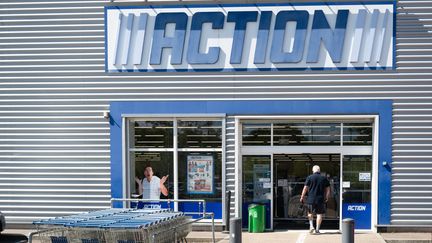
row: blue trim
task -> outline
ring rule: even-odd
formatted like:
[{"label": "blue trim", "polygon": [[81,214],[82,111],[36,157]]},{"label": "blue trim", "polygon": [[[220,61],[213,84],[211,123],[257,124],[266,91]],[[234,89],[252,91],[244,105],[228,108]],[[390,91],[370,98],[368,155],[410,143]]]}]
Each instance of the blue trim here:
[{"label": "blue trim", "polygon": [[[194,214],[189,214],[187,213],[196,212],[201,212],[204,210],[201,208],[199,208],[199,204],[195,202],[183,202],[178,204],[179,211],[185,212],[184,213],[189,216],[196,219],[202,216]],[[206,201],[206,212],[213,212],[214,214],[215,219],[222,219],[222,204],[221,200],[219,201]]]},{"label": "blue trim", "polygon": [[213,71],[224,72],[245,71],[247,72],[268,71],[336,71],[359,70],[394,70],[394,67],[346,67],[324,68],[305,68],[300,67],[298,68],[212,68],[205,68],[199,69],[201,68],[191,69],[128,69],[122,70],[114,69],[110,69],[107,71],[111,73],[140,72],[150,72],[148,73],[155,72],[209,72]]},{"label": "blue trim", "polygon": [[394,4],[397,2],[394,0],[390,0],[388,1],[366,2],[357,1],[359,2],[314,2],[292,3],[258,3],[254,4],[250,3],[242,4],[189,4],[180,5],[178,4],[172,5],[158,5],[136,6],[105,6],[105,9],[140,9],[163,8],[198,8],[221,7],[239,7],[262,6],[311,6],[328,5],[332,6],[333,5],[373,5],[390,4]]},{"label": "blue trim", "polygon": [[[122,114],[189,114],[224,113],[228,115],[343,115],[379,115],[379,132],[378,175],[378,224],[384,225],[390,224],[391,186],[392,137],[392,100],[340,100],[284,101],[274,100],[259,101],[228,100],[224,101],[159,101],[137,102],[110,102],[110,117],[111,181],[111,193],[112,197],[122,197]],[[382,165],[385,160],[389,166]]]}]

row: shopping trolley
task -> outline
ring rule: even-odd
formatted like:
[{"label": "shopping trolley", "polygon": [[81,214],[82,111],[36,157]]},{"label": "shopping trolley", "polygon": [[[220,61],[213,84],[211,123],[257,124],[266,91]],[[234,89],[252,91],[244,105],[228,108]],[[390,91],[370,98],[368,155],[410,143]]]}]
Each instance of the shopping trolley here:
[{"label": "shopping trolley", "polygon": [[103,226],[113,224],[119,222],[111,216],[109,217],[104,217],[78,222],[72,223],[67,225],[68,233],[66,237],[69,243],[105,243],[106,241],[104,237]]},{"label": "shopping trolley", "polygon": [[164,230],[161,232],[153,231],[153,241],[158,242],[158,238],[162,238],[167,235],[174,236],[174,240],[170,242],[175,242],[180,239],[185,237],[191,232],[193,223],[201,221],[201,220],[210,218],[211,220],[212,242],[215,242],[215,234],[214,213],[210,212],[206,212],[206,204],[205,200],[199,199],[162,199],[158,200],[152,199],[123,198],[122,198],[111,198],[111,207],[117,206],[121,206],[126,207],[130,206],[132,202],[153,202],[165,203],[169,207],[170,211],[174,211],[171,209],[172,203],[184,203],[189,202],[198,203],[199,212],[188,212],[187,215],[197,215],[197,218],[191,219],[189,217],[185,217],[183,222],[179,223],[172,227],[164,227]]},{"label": "shopping trolley", "polygon": [[120,222],[104,227],[105,229],[104,233],[106,241],[116,243],[124,242],[131,243],[150,243],[150,236],[151,228],[157,227],[157,220],[141,220],[139,221],[134,221]]},{"label": "shopping trolley", "polygon": [[[41,243],[171,243],[185,238],[191,231],[192,223],[200,220],[211,215],[212,221],[213,241],[214,243],[214,218],[212,213],[205,213],[205,200],[166,200],[168,203],[178,201],[198,201],[203,204],[204,212],[198,212],[202,217],[198,219],[192,219],[181,212],[175,212],[170,208],[145,208],[141,209],[131,208],[113,208],[44,220],[34,221]],[[29,243],[31,243],[33,234],[29,234]]]}]

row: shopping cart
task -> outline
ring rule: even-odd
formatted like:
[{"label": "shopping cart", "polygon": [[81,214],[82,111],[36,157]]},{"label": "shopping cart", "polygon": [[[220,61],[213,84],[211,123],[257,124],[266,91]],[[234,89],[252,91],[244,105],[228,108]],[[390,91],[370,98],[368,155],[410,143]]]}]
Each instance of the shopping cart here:
[{"label": "shopping cart", "polygon": [[120,243],[120,242],[127,243],[150,243],[150,231],[152,227],[157,227],[157,220],[148,220],[146,221],[142,220],[138,222],[120,222],[104,227],[105,238],[107,242]]},{"label": "shopping cart", "polygon": [[172,234],[167,231],[179,225],[187,223],[189,218],[184,216],[182,213],[170,212],[165,212],[163,213],[157,213],[144,215],[113,224],[107,225],[103,228],[106,228],[105,233],[105,238],[107,242],[114,242],[143,243],[169,243],[176,242],[176,239],[181,239],[186,237],[191,230],[190,227],[177,228],[178,234]]},{"label": "shopping cart", "polygon": [[[113,208],[74,215],[38,221],[34,222],[38,231],[39,238],[41,243],[172,243],[185,238],[191,231],[192,223],[202,219],[210,215],[212,218],[213,240],[214,238],[214,222],[213,213],[205,213],[205,202],[202,200],[195,200],[203,204],[204,212],[196,213],[204,217],[193,220],[181,212],[175,212],[169,208],[145,208],[141,209],[131,208]],[[32,234],[29,237],[29,243],[32,243]],[[194,200],[185,200],[189,202]]]},{"label": "shopping cart", "polygon": [[107,217],[103,217],[79,222],[72,223],[67,225],[68,233],[66,237],[69,243],[105,243],[106,241],[104,235],[104,231],[102,227],[108,225],[118,222],[119,221],[112,216]]}]

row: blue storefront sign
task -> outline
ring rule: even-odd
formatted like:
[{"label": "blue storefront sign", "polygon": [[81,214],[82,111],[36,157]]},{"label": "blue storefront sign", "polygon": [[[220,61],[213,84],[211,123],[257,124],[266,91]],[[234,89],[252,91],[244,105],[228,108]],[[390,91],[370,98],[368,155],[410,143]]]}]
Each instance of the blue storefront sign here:
[{"label": "blue storefront sign", "polygon": [[369,203],[343,203],[342,206],[342,215],[343,219],[348,218],[354,219],[355,225],[355,229],[371,229],[371,204]]},{"label": "blue storefront sign", "polygon": [[275,70],[372,69],[394,69],[394,26],[395,6],[393,2],[363,3],[338,4],[340,3],[298,4],[212,5],[120,7],[110,6],[105,8],[106,42],[106,72],[199,71],[271,71]]}]

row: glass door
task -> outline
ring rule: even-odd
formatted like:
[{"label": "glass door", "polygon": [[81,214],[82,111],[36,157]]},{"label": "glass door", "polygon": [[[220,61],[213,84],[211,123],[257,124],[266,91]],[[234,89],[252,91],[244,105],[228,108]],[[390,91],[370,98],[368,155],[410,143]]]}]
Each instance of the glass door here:
[{"label": "glass door", "polygon": [[339,229],[339,219],[340,195],[339,191],[340,185],[340,154],[273,154],[274,185],[274,195],[273,199],[274,209],[274,227],[286,229],[308,229],[308,224],[306,208],[300,202],[300,198],[306,178],[312,173],[312,167],[317,164],[321,169],[321,175],[326,176],[330,183],[330,198],[326,205],[326,210],[325,219],[322,225],[322,229]]},{"label": "glass door", "polygon": [[[354,121],[310,120],[281,119],[273,120],[269,117],[265,119],[240,120],[241,129],[240,154],[242,154],[242,193],[240,209],[243,218],[247,219],[247,208],[250,203],[258,202],[268,205],[267,210],[272,209],[267,214],[267,224],[275,228],[292,229],[307,229],[308,223],[305,210],[301,207],[299,199],[306,177],[312,173],[312,166],[316,164],[320,166],[322,174],[326,176],[330,183],[331,189],[331,195],[326,206],[327,210],[322,227],[324,229],[340,229],[341,219],[349,217],[354,218],[363,223],[355,225],[357,229],[371,229],[371,200],[373,137],[374,126],[373,121],[369,118]],[[267,187],[271,180],[271,189]],[[244,220],[245,226],[248,220]]]},{"label": "glass door", "polygon": [[271,218],[271,210],[272,206],[271,202],[272,196],[271,164],[271,155],[246,155],[242,157],[243,164],[242,167],[243,172],[242,175],[242,217],[243,227],[247,229],[248,223],[248,207],[252,204],[260,204],[265,206],[266,210],[266,229],[272,229]]},{"label": "glass door", "polygon": [[342,207],[342,212],[343,218],[351,218],[355,220],[355,228],[368,230],[371,229],[371,197],[372,175],[372,155],[351,155],[343,157],[343,169],[342,198],[343,202]]}]

